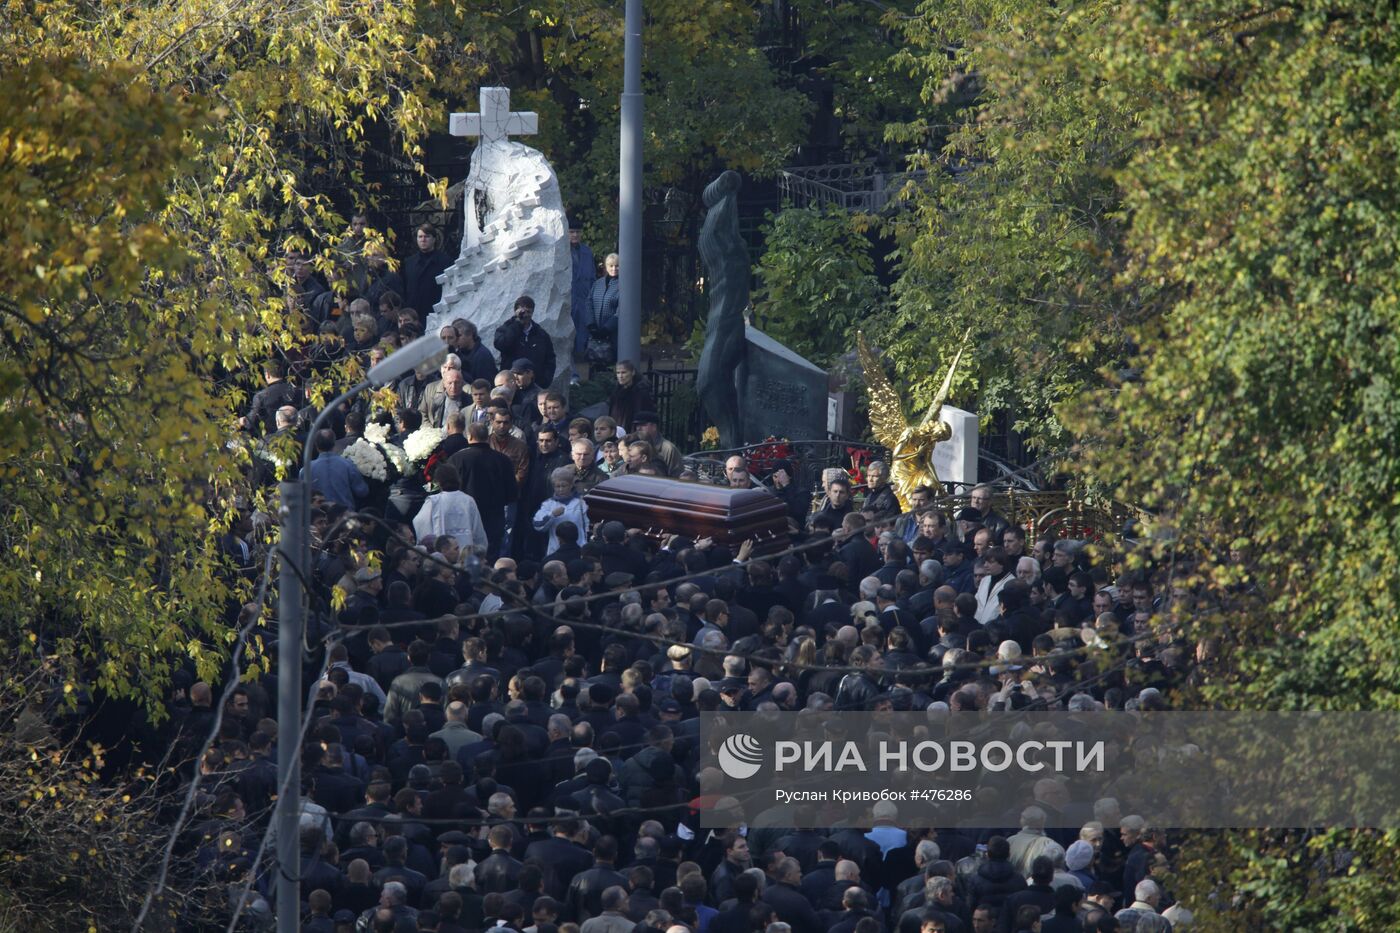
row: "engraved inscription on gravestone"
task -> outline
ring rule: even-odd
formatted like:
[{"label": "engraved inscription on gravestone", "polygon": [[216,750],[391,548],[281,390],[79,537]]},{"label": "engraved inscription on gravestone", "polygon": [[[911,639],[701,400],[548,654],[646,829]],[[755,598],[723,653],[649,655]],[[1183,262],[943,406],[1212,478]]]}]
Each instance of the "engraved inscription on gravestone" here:
[{"label": "engraved inscription on gravestone", "polygon": [[757,405],[785,415],[798,416],[804,414],[808,403],[806,395],[806,386],[787,383],[766,376],[757,379]]},{"label": "engraved inscription on gravestone", "polygon": [[743,443],[757,443],[770,436],[799,440],[825,438],[827,414],[827,373],[779,342],[751,326],[745,326],[745,357],[738,374],[743,424]]}]

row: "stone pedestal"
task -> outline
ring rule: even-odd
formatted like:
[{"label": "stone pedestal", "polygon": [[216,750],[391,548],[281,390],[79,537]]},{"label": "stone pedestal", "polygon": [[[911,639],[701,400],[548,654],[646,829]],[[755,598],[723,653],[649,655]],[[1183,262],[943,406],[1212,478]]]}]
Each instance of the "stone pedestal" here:
[{"label": "stone pedestal", "polygon": [[932,455],[932,464],[939,480],[946,484],[974,484],[978,482],[978,417],[974,414],[945,404],[940,411],[940,419],[951,427],[953,433],[950,439],[935,445]]}]

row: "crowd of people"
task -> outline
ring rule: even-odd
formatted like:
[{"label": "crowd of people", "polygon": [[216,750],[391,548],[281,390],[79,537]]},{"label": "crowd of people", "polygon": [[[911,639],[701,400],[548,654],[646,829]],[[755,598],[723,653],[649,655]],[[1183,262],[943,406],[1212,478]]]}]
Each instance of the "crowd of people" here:
[{"label": "crowd of people", "polygon": [[[833,826],[825,830],[703,829],[697,816],[715,776],[702,768],[701,711],[929,709],[986,716],[1019,709],[1157,709],[1190,674],[1193,651],[1168,624],[1176,587],[1163,576],[1121,574],[1114,555],[1028,531],[997,508],[998,489],[979,485],[952,510],[939,490],[921,487],[902,505],[883,462],[870,463],[860,484],[834,469],[815,490],[801,483],[799,465],[781,460],[754,476],[742,455],[728,459],[720,483],[769,489],[788,510],[792,546],[774,557],[590,518],[583,494],[609,477],[636,473],[709,483],[660,432],[654,403],[631,361],[618,361],[607,415],[571,413],[547,336],[532,340],[532,301],[519,299],[515,325],[491,354],[465,319],[441,328],[450,352],[435,374],[406,376],[391,412],[357,399],[308,440],[305,387],[318,373],[308,360],[272,359],[242,421],[261,451],[312,443],[312,650],[302,671],[311,712],[302,742],[300,889],[304,929],[315,933],[503,930],[524,933],[1044,933],[1183,930],[1191,916],[1169,891],[1173,848],[1162,830],[1104,798],[1078,830],[1049,819],[1064,791],[1053,779],[1038,784],[1017,825],[972,830],[903,825],[877,804],[869,828]],[[226,893],[217,922],[268,928],[279,875],[268,840],[277,785],[275,672],[218,687],[177,673],[167,740],[183,757],[199,805],[179,837],[185,865]],[[435,231],[419,230],[419,260],[355,283],[346,351],[372,358],[417,335],[415,301],[430,306]],[[398,442],[429,425],[445,433],[426,465],[409,471],[417,496],[367,478],[343,453],[374,425]],[[277,517],[249,506],[222,543],[231,564],[256,590]],[[341,328],[334,305],[298,270],[291,301],[319,327]],[[270,456],[251,459],[250,484],[271,486]],[[250,625],[262,608],[253,602],[239,616]]]}]

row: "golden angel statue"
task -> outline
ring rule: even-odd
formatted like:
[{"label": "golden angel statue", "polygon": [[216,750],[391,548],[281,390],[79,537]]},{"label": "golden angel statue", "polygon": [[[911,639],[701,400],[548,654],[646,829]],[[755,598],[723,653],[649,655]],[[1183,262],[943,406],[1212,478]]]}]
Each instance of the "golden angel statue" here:
[{"label": "golden angel statue", "polygon": [[899,395],[891,384],[879,360],[870,349],[862,333],[858,333],[857,349],[868,389],[870,417],[875,438],[891,450],[890,480],[903,509],[909,510],[912,490],[925,484],[940,492],[945,491],[932,465],[932,455],[935,445],[951,438],[951,429],[938,415],[949,394],[956,369],[967,345],[969,331],[951,362],[940,388],[921,421],[911,425],[905,417]]}]

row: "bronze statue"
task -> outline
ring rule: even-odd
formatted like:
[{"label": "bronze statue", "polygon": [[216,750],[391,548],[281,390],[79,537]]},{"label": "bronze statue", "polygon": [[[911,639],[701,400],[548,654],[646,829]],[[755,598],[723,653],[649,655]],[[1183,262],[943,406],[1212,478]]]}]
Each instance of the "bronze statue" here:
[{"label": "bronze statue", "polygon": [[874,435],[880,443],[890,448],[892,461],[890,480],[903,509],[909,510],[912,490],[926,484],[939,493],[946,492],[932,465],[932,455],[935,445],[951,438],[951,428],[939,418],[939,413],[949,394],[956,369],[967,344],[969,330],[950,364],[942,385],[921,421],[915,424],[908,423],[898,394],[888,379],[879,361],[868,346],[863,334],[858,332],[858,353],[869,392],[870,418]]},{"label": "bronze statue", "polygon": [[726,171],[704,189],[703,202],[708,211],[699,236],[699,248],[706,275],[706,288],[709,304],[704,347],[698,367],[696,390],[705,409],[719,430],[721,447],[732,448],[743,443],[743,430],[735,376],[745,357],[745,314],[749,301],[750,264],[747,249],[740,235],[737,211],[737,195],[741,182],[738,172]]}]

